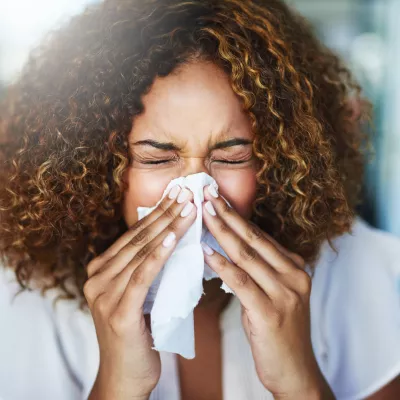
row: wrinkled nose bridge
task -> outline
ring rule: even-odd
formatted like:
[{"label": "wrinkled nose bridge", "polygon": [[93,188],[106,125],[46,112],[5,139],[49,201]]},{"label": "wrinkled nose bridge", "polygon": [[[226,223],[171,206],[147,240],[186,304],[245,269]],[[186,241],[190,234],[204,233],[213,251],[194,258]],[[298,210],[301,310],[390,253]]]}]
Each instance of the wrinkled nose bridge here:
[{"label": "wrinkled nose bridge", "polygon": [[183,166],[183,168],[181,172],[183,176],[204,172],[208,174],[210,174],[206,164],[206,157],[184,157]]}]

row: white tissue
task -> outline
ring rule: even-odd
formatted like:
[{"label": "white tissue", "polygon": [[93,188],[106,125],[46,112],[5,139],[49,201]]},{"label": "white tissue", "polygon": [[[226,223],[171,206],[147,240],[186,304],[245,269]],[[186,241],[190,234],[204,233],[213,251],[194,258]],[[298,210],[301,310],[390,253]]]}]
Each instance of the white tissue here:
[{"label": "white tissue", "polygon": [[[165,351],[179,354],[184,357],[190,359],[195,357],[193,310],[198,303],[203,293],[203,278],[209,280],[219,276],[205,263],[203,251],[200,244],[202,240],[229,260],[229,258],[203,223],[202,216],[202,204],[204,200],[203,187],[210,184],[219,189],[216,180],[206,173],[199,173],[173,179],[167,186],[160,200],[152,207],[137,207],[139,221],[154,210],[173,186],[179,184],[182,188],[187,187],[193,192],[195,204],[197,208],[197,216],[195,221],[178,242],[174,251],[153,283],[146,298],[144,309],[145,314],[151,313],[151,325],[154,344],[153,348],[159,351]],[[226,293],[234,293],[224,282],[221,287]],[[221,196],[230,207],[229,202]]]}]

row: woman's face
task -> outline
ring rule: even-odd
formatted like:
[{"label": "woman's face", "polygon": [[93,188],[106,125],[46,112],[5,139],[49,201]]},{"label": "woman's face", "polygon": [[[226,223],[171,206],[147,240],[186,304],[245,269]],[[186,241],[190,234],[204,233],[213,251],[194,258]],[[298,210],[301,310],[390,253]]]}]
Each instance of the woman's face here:
[{"label": "woman's face", "polygon": [[[142,99],[145,108],[143,113],[135,117],[129,139],[129,143],[133,161],[125,175],[128,185],[124,201],[124,218],[129,227],[137,221],[137,206],[151,207],[160,199],[168,183],[175,178],[201,172],[205,172],[213,177],[219,185],[219,191],[243,217],[250,218],[256,190],[256,161],[252,152],[253,135],[248,115],[243,112],[239,98],[232,90],[228,78],[223,71],[213,64],[203,62],[186,65],[177,72],[155,80],[150,90]],[[230,164],[224,161],[236,162]]]}]

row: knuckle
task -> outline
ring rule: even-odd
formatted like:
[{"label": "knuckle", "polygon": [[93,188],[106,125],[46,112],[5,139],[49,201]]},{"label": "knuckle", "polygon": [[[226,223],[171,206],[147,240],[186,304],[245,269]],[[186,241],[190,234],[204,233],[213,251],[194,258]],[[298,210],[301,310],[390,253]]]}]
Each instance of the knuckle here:
[{"label": "knuckle", "polygon": [[138,261],[142,261],[146,258],[149,253],[149,248],[146,246],[144,246],[136,253],[135,258]]},{"label": "knuckle", "polygon": [[139,232],[130,240],[129,244],[135,247],[142,244],[147,243],[149,240],[150,239],[148,230],[147,229],[143,229],[143,230]]},{"label": "knuckle", "polygon": [[176,218],[177,214],[175,210],[174,211],[174,207],[168,207],[164,212],[165,216],[170,220],[174,220]]},{"label": "knuckle", "polygon": [[255,249],[247,244],[243,244],[240,249],[239,252],[239,258],[245,261],[252,261],[256,259],[257,257],[257,253]]},{"label": "knuckle", "polygon": [[167,197],[162,201],[161,202],[158,207],[161,212],[161,213],[165,213],[166,211],[170,206],[168,200],[167,202]]},{"label": "knuckle", "polygon": [[164,258],[160,250],[160,248],[156,248],[155,250],[150,253],[150,258],[154,261],[158,261]]},{"label": "knuckle", "polygon": [[263,235],[261,230],[258,226],[251,224],[247,227],[246,232],[246,236],[249,240],[253,241],[257,241],[263,238]]},{"label": "knuckle", "polygon": [[292,252],[291,254],[293,258],[299,267],[302,269],[306,266],[306,263],[303,257],[302,257],[298,254]]},{"label": "knuckle", "polygon": [[129,231],[134,232],[138,231],[142,228],[145,223],[146,217],[145,217],[141,219],[136,221],[133,225],[129,227]]},{"label": "knuckle", "polygon": [[234,277],[236,285],[241,287],[246,285],[249,279],[249,277],[248,273],[239,268],[235,271]]},{"label": "knuckle", "polygon": [[141,268],[139,267],[134,270],[130,278],[130,282],[129,280],[130,285],[137,286],[142,286],[145,282],[145,276],[143,268]]},{"label": "knuckle", "polygon": [[[178,230],[180,220],[175,219],[169,224],[168,228],[170,232],[174,232],[176,234]],[[183,220],[182,218],[181,220]]]},{"label": "knuckle", "polygon": [[232,213],[232,208],[225,202],[224,201],[221,207],[220,215],[227,215]]},{"label": "knuckle", "polygon": [[217,230],[218,229],[221,233],[225,233],[229,232],[230,228],[229,227],[224,221],[220,220],[218,224]]},{"label": "knuckle", "polygon": [[98,268],[101,262],[101,256],[99,256],[90,261],[86,268],[88,276],[91,277],[95,272]]},{"label": "knuckle", "polygon": [[106,270],[111,266],[114,259],[114,257],[113,257],[108,260],[102,265],[98,267],[95,273],[95,276],[97,276],[101,274],[102,272]]},{"label": "knuckle", "polygon": [[218,257],[218,260],[216,262],[216,268],[220,271],[224,270],[228,265],[229,264],[228,260],[224,257]]},{"label": "knuckle", "polygon": [[140,229],[146,225],[146,219],[148,218],[148,214],[147,216],[141,219],[136,221],[135,225],[134,225],[136,229]]},{"label": "knuckle", "polygon": [[134,257],[136,261],[144,261],[147,257],[150,251],[150,250],[149,246],[144,246],[136,253],[135,257]]},{"label": "knuckle", "polygon": [[310,276],[304,271],[300,270],[298,271],[298,275],[296,278],[296,283],[300,294],[305,295],[309,294],[311,290],[312,282],[312,280]]},{"label": "knuckle", "polygon": [[121,316],[117,313],[111,315],[108,320],[108,323],[111,328],[117,336],[123,336],[126,331],[128,330],[129,324],[128,319]]},{"label": "knuckle", "polygon": [[293,311],[297,310],[300,307],[301,303],[301,299],[298,293],[294,291],[290,290],[288,290],[285,295],[285,304],[287,309]]},{"label": "knuckle", "polygon": [[94,289],[93,284],[91,280],[88,280],[84,283],[83,288],[83,292],[86,299],[89,303],[91,303],[93,299],[94,295]]},{"label": "knuckle", "polygon": [[104,293],[100,295],[99,295],[95,302],[93,306],[95,310],[96,314],[102,317],[106,316],[108,314],[109,306],[109,302],[106,298]]}]

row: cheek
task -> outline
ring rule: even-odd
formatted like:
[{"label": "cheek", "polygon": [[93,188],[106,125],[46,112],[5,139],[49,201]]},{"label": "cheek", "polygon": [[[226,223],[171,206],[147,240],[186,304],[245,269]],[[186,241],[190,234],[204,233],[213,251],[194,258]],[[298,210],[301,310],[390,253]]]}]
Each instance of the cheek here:
[{"label": "cheek", "polygon": [[240,215],[245,218],[250,218],[252,213],[252,205],[255,199],[257,187],[255,172],[254,170],[245,170],[241,171],[233,171],[235,172],[223,171],[219,172],[215,178],[219,187],[219,191],[229,202]]},{"label": "cheek", "polygon": [[136,169],[128,168],[124,178],[128,184],[128,188],[124,194],[123,209],[124,218],[127,226],[131,226],[136,223],[138,218],[137,213],[137,207],[141,206],[148,207],[154,206],[161,197],[165,188],[174,177],[172,174],[156,174],[147,172],[143,172]]},{"label": "cheek", "polygon": [[[177,177],[176,172],[167,171],[160,173],[154,173],[154,171],[141,171],[137,169],[127,168],[124,179],[128,184],[128,188],[124,194],[123,209],[124,218],[127,226],[131,226],[137,222],[137,207],[141,206],[148,207],[154,206],[161,197],[165,188],[171,180]],[[218,184],[220,193],[224,196],[241,216],[245,218],[250,218],[252,211],[252,207],[255,197],[257,184],[256,183],[255,171],[251,169],[237,170],[216,171],[212,175]]]}]

